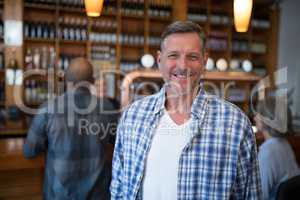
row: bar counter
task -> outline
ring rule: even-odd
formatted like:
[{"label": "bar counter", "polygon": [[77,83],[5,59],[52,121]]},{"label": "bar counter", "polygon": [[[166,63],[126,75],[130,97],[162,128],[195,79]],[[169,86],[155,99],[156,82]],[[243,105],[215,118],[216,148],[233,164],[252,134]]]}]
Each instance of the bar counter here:
[{"label": "bar counter", "polygon": [[22,149],[24,142],[25,138],[1,138],[0,141],[0,199],[3,200],[16,199],[29,200],[42,199],[42,189],[44,165],[44,155],[42,154],[38,156],[34,159],[29,160],[23,157]]},{"label": "bar counter", "polygon": [[[16,199],[29,200],[42,199],[42,192],[44,164],[44,155],[42,154],[34,159],[27,159],[23,157],[22,149],[25,139],[23,138],[0,138],[0,200],[7,200]],[[297,158],[298,164],[300,164],[300,136],[289,136],[288,139],[293,148]],[[109,145],[106,158],[111,162],[113,147]],[[256,134],[256,137],[258,146],[263,142],[263,138],[261,134]]]}]

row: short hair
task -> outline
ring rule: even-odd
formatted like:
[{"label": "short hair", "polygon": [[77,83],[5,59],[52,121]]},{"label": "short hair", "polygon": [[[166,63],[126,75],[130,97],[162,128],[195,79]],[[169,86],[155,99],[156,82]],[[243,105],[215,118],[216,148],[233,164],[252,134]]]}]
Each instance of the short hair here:
[{"label": "short hair", "polygon": [[163,44],[166,38],[170,35],[178,33],[197,33],[202,43],[202,51],[203,55],[205,52],[206,40],[206,36],[205,32],[202,27],[195,23],[190,21],[176,21],[167,26],[163,32],[161,36],[162,40],[161,39],[161,43],[160,47],[162,51],[163,47]]},{"label": "short hair", "polygon": [[65,75],[65,79],[67,82],[71,82],[74,84],[76,84],[85,81],[92,83],[94,82],[93,73],[93,67],[91,63],[86,59],[81,57],[77,57],[79,58],[75,58],[71,61],[69,66],[66,70]]},{"label": "short hair", "polygon": [[[258,114],[259,114],[272,120],[274,120],[276,117],[276,98],[274,97],[267,97],[263,100],[260,100],[257,102],[257,106],[256,106]],[[263,126],[263,129],[267,130],[270,135],[274,137],[282,137],[286,135],[285,133],[288,133],[289,135],[294,133],[293,129],[292,120],[292,113],[288,106],[287,108],[287,128],[286,132],[281,132],[276,129],[270,124],[266,123],[264,120],[260,119],[258,119],[262,122]]]}]

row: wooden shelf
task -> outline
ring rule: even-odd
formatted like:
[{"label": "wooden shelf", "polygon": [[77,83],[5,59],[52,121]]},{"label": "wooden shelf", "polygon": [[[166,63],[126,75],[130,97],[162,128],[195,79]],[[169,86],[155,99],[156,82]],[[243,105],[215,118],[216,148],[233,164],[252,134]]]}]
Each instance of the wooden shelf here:
[{"label": "wooden shelf", "polygon": [[96,45],[105,46],[109,46],[114,47],[117,45],[114,43],[100,42],[90,41],[91,43],[91,45]]},{"label": "wooden shelf", "polygon": [[[262,78],[253,73],[241,72],[233,72],[229,71],[225,72],[213,71],[214,72],[208,71],[210,72],[205,72],[204,75],[203,80],[229,81],[253,81],[255,82],[260,80]],[[158,71],[160,70],[136,70],[128,74],[129,80],[134,79],[137,77],[144,77],[157,78],[161,78],[161,73]]]},{"label": "wooden shelf", "polygon": [[73,40],[59,40],[59,42],[63,44],[74,45],[86,45],[87,43],[87,41],[83,41]]},{"label": "wooden shelf", "polygon": [[60,6],[59,9],[60,12],[66,12],[70,13],[70,12],[74,13],[78,13],[83,14],[85,13],[85,9],[83,8],[76,8],[68,7]]},{"label": "wooden shelf", "polygon": [[33,43],[55,43],[56,40],[54,39],[46,39],[40,38],[42,39],[34,38],[25,38],[25,42],[28,43],[26,42]]},{"label": "wooden shelf", "polygon": [[121,44],[121,47],[124,48],[142,48],[145,46],[142,44]]},{"label": "wooden shelf", "polygon": [[123,14],[120,16],[124,19],[129,19],[142,20],[143,22],[144,18],[144,15],[141,16],[137,15]]},{"label": "wooden shelf", "polygon": [[159,21],[167,23],[169,23],[173,20],[172,19],[171,17],[157,17],[151,16],[150,15],[149,20],[154,21]]},{"label": "wooden shelf", "polygon": [[230,71],[226,72],[222,72],[216,71],[214,72],[207,72],[204,74],[204,78],[205,80],[228,81],[251,81],[255,82],[260,80],[261,78],[257,75],[253,73],[241,72],[232,72]]},{"label": "wooden shelf", "polygon": [[8,136],[17,135],[26,135],[28,130],[26,129],[7,129],[3,128],[1,129],[0,130],[0,136],[1,136],[10,135]]}]

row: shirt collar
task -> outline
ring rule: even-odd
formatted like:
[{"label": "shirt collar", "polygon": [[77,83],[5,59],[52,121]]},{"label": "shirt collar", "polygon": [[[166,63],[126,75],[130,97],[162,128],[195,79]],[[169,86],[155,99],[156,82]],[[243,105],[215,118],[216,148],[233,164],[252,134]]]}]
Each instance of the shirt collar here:
[{"label": "shirt collar", "polygon": [[[207,108],[208,98],[206,93],[204,89],[202,88],[201,88],[195,98],[192,104],[191,113],[191,115],[197,118],[201,119],[203,118]],[[163,86],[157,95],[157,100],[156,105],[154,109],[154,114],[161,113],[165,108],[166,93],[165,90],[166,85],[164,84]]]}]

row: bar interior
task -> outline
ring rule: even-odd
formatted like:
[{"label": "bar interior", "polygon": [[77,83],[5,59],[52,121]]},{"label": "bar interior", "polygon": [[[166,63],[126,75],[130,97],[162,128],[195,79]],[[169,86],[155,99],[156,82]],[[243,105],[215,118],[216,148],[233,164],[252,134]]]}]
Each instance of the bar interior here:
[{"label": "bar interior", "polygon": [[[34,118],[42,105],[65,93],[68,87],[65,83],[65,72],[75,57],[85,57],[93,66],[95,82],[92,93],[101,93],[100,97],[108,98],[117,113],[115,117],[119,118],[125,108],[133,102],[159,91],[163,84],[163,80],[157,64],[157,53],[160,49],[162,31],[172,22],[189,20],[201,26],[205,31],[207,40],[205,46],[208,57],[201,80],[202,86],[207,92],[233,104],[242,110],[251,121],[258,153],[262,144],[268,140],[255,124],[255,115],[260,112],[256,105],[268,95],[276,99],[278,106],[285,109],[271,120],[284,118],[288,126],[283,136],[291,145],[296,161],[300,164],[300,44],[298,38],[300,34],[299,18],[300,0],[254,0],[250,10],[237,10],[244,5],[233,6],[240,0],[112,0],[98,1],[100,12],[98,17],[94,5],[87,6],[90,0],[0,0],[0,199],[43,199],[43,186],[45,171],[46,151],[32,160],[24,157],[23,147]],[[105,147],[105,157],[110,169],[113,155],[115,136],[111,136]],[[283,104],[278,103],[276,96],[284,97]],[[249,23],[244,21],[249,16]],[[110,177],[111,170],[106,171]]]}]

